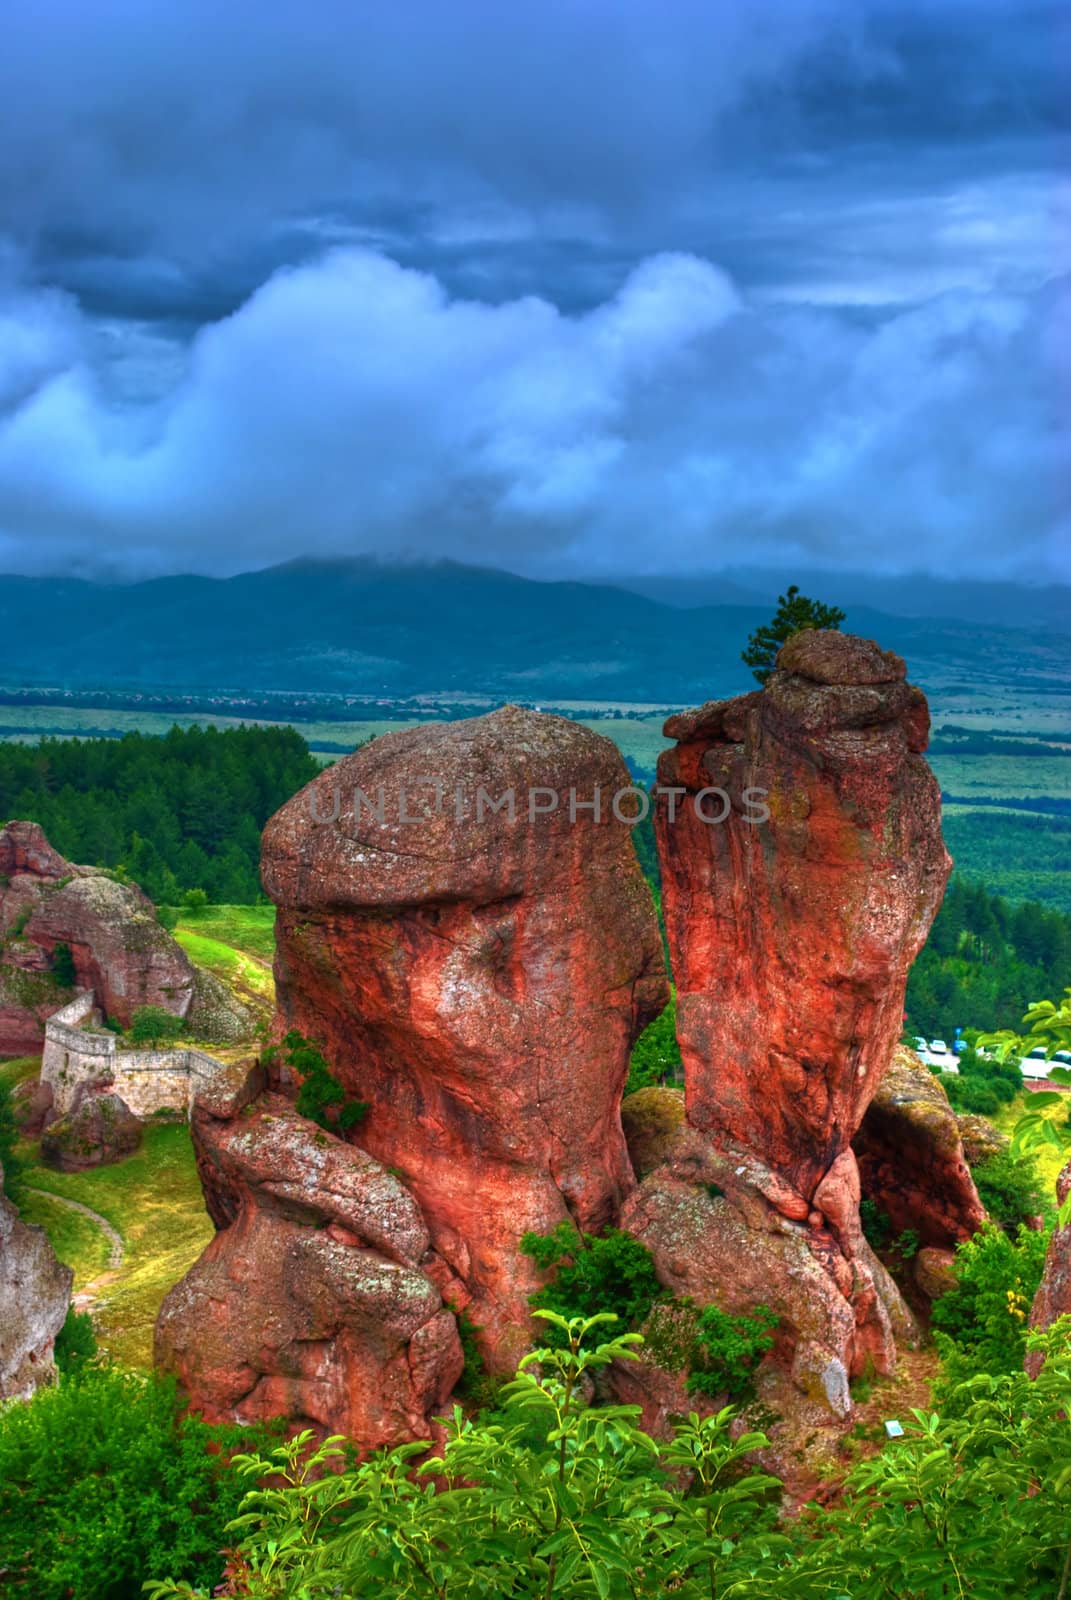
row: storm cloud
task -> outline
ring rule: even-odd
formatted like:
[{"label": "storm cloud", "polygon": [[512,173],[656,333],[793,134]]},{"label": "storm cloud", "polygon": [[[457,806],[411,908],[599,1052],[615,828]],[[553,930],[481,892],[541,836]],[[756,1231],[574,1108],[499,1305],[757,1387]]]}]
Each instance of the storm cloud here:
[{"label": "storm cloud", "polygon": [[1068,318],[1062,7],[985,0],[794,0],[655,4],[608,0],[303,5],[163,0],[17,1],[6,9],[0,89],[0,565],[7,570],[235,571],[306,553],[436,554],[544,572],[686,571],[745,560],[996,574],[1068,575]]}]

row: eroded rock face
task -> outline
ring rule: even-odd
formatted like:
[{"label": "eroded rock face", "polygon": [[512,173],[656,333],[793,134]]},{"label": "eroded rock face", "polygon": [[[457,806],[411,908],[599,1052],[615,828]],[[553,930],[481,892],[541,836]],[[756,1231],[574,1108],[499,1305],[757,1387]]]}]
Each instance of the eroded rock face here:
[{"label": "eroded rock face", "polygon": [[[659,760],[659,783],[683,792],[660,797],[656,821],[663,868],[663,902],[677,989],[677,1027],[685,1069],[689,1120],[718,1139],[744,1144],[790,1181],[805,1201],[855,1133],[901,1031],[906,978],[941,898],[951,863],[941,840],[939,787],[923,758],[929,721],[924,695],[906,682],[903,661],[869,641],[833,632],[807,631],[786,643],[765,690],[670,718],[665,732],[680,742]],[[702,791],[718,789],[728,796],[729,813],[719,826],[699,820],[694,800]],[[726,802],[711,792],[702,804],[715,817]]]},{"label": "eroded rock face", "polygon": [[[389,734],[329,769],[269,821],[263,839],[262,880],[278,907],[276,985],[282,1022],[319,1041],[350,1094],[372,1104],[357,1137],[377,1159],[400,1169],[496,1369],[508,1372],[528,1342],[527,1296],[536,1281],[516,1245],[525,1229],[547,1230],[570,1215],[585,1230],[611,1223],[634,1182],[620,1127],[619,1107],[632,1041],[668,999],[654,910],[625,826],[611,816],[610,798],[630,780],[612,742],[566,720],[508,707],[486,717]],[[600,790],[601,818],[569,801],[591,802]],[[355,816],[354,791],[369,797]]]},{"label": "eroded rock face", "polygon": [[14,1206],[0,1191],[0,1401],[28,1398],[39,1385],[54,1377],[53,1345],[66,1316],[73,1279],[72,1269],[60,1264],[43,1229],[22,1223]]},{"label": "eroded rock face", "polygon": [[922,693],[906,683],[904,663],[872,642],[833,632],[810,631],[788,641],[764,690],[672,717],[664,731],[679,742],[660,759],[657,827],[668,938],[677,988],[677,1027],[685,1073],[686,1119],[667,1129],[665,1160],[654,1166],[653,1104],[633,1140],[646,1176],[624,1210],[624,1224],[652,1249],[662,1279],[680,1292],[739,1313],[766,1302],[781,1316],[777,1357],[801,1389],[842,1417],[850,1411],[849,1379],[870,1364],[886,1373],[895,1363],[896,1337],[913,1338],[913,1322],[893,1281],[869,1248],[859,1220],[860,1173],[850,1144],[887,1067],[901,1029],[906,978],[939,904],[951,865],[940,836],[939,788],[923,759],[929,716]]},{"label": "eroded rock face", "polygon": [[295,1424],[348,1434],[365,1450],[429,1435],[430,1421],[446,1401],[464,1365],[455,1323],[427,1269],[435,1270],[426,1225],[409,1189],[371,1157],[298,1116],[287,1099],[259,1093],[258,1075],[240,1067],[229,1086],[216,1083],[194,1106],[193,1135],[208,1208],[219,1231],[194,1267],[164,1300],[156,1328],[155,1361],[177,1374],[192,1404],[211,1420],[258,1421],[283,1414]]},{"label": "eroded rock face", "polygon": [[957,1114],[956,1119],[966,1161],[972,1169],[989,1160],[1008,1151],[1011,1143],[1010,1138],[995,1127],[988,1118],[975,1114]]},{"label": "eroded rock face", "polygon": [[12,1112],[16,1125],[24,1136],[33,1137],[40,1133],[53,1114],[53,1091],[51,1085],[36,1078],[22,1081],[11,1092]]},{"label": "eroded rock face", "polygon": [[922,1246],[948,1250],[972,1236],[987,1219],[966,1158],[960,1124],[939,1081],[909,1048],[899,1045],[870,1105],[854,1142],[864,1193],[888,1214],[894,1233],[915,1230]]},{"label": "eroded rock face", "polygon": [[[1029,1327],[1036,1329],[1046,1329],[1061,1316],[1071,1315],[1071,1222],[1062,1227],[1055,1229],[1049,1246],[1043,1275],[1030,1312]],[[1062,1207],[1071,1192],[1071,1161],[1060,1174],[1057,1184],[1057,1199]],[[1029,1352],[1026,1359],[1026,1370],[1034,1377],[1040,1369],[1042,1360],[1041,1352]]]},{"label": "eroded rock face", "polygon": [[[195,991],[194,969],[177,942],[157,923],[153,906],[136,886],[117,883],[98,869],[70,864],[53,849],[36,823],[14,822],[0,830],[0,875],[7,883],[0,890],[0,935],[22,928],[20,944],[34,953],[14,953],[22,978],[9,969],[0,982],[0,999],[5,988],[26,989],[33,965],[41,993],[4,1006],[6,1038],[0,1048],[29,1053],[40,1048],[44,1015],[62,1005],[69,992],[58,989],[47,975],[48,960],[57,943],[69,944],[75,965],[77,986],[93,990],[103,1011],[126,1026],[136,1006],[155,1004],[185,1018]],[[9,1044],[20,1028],[18,1044]]]},{"label": "eroded rock face", "polygon": [[138,1150],[142,1140],[142,1124],[118,1095],[106,1091],[80,1093],[77,1102],[65,1116],[50,1123],[41,1136],[41,1157],[45,1165],[60,1171],[79,1171],[120,1160]]},{"label": "eroded rock face", "polygon": [[858,1218],[859,1181],[851,1150],[843,1152],[810,1206],[795,1207],[792,1192],[779,1175],[739,1148],[733,1153],[716,1149],[709,1137],[686,1124],[681,1091],[653,1087],[628,1098],[622,1118],[642,1183],[625,1204],[621,1225],[651,1250],[660,1281],[678,1295],[737,1314],[751,1314],[759,1303],[769,1306],[780,1319],[774,1358],[789,1370],[799,1389],[843,1418],[850,1413],[849,1381],[872,1364],[881,1373],[893,1370],[896,1337],[914,1340],[916,1329],[896,1287],[864,1239]]}]

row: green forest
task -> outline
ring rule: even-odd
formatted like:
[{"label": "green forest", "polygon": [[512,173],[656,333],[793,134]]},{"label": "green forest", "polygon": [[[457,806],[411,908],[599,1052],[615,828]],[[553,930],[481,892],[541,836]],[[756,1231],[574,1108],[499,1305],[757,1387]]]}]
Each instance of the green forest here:
[{"label": "green forest", "polygon": [[261,897],[259,878],[260,833],[269,816],[320,770],[300,735],[290,727],[246,727],[230,730],[175,727],[162,737],[131,733],[120,739],[45,739],[34,746],[0,742],[0,817],[30,819],[40,823],[53,846],[71,861],[122,870],[158,904],[177,904],[185,891],[202,889],[212,903],[249,904]]},{"label": "green forest", "polygon": [[1038,997],[1061,991],[1071,970],[1071,917],[1033,901],[1017,905],[958,875],[951,882],[924,949],[911,970],[906,1000],[910,1030],[927,1038],[942,1037],[951,1040],[956,1028],[985,1031],[1017,1027],[1020,1018]]}]

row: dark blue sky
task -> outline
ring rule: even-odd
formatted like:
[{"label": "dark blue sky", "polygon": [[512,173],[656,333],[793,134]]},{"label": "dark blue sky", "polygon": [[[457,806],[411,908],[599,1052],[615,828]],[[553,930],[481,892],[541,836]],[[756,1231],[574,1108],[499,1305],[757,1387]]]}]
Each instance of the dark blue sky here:
[{"label": "dark blue sky", "polygon": [[538,573],[684,572],[740,563],[1071,578],[1069,193],[1071,14],[1063,0],[396,0],[226,0],[7,0],[0,53],[0,571],[229,572],[309,553],[441,554]]}]

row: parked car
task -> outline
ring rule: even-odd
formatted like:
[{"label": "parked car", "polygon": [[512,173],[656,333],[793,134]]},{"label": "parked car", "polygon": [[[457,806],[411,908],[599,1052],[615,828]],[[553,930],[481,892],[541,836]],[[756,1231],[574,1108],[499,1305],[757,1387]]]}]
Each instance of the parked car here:
[{"label": "parked car", "polygon": [[927,1041],[921,1037],[915,1037],[911,1043],[916,1053],[923,1053],[928,1049]]},{"label": "parked car", "polygon": [[1040,1046],[1030,1051],[1026,1059],[1031,1060],[1042,1060],[1046,1059],[1047,1052],[1045,1046]]},{"label": "parked car", "polygon": [[949,1053],[947,1043],[943,1040],[939,1039],[935,1039],[930,1042],[929,1049],[932,1054],[937,1055],[945,1055]]}]

